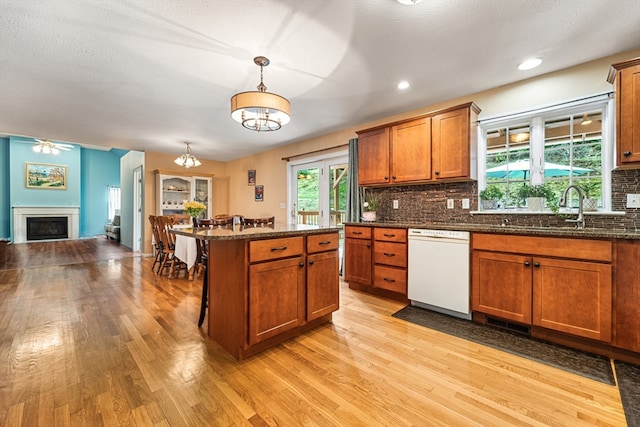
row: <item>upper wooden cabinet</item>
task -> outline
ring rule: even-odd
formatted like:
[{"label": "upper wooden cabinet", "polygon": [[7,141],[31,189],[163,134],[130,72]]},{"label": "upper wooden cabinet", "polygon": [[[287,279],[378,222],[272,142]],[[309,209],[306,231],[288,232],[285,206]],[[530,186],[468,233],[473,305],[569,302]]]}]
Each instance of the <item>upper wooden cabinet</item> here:
[{"label": "upper wooden cabinet", "polygon": [[612,85],[615,81],[616,93],[616,138],[617,166],[621,167],[640,168],[640,57],[621,63],[613,64],[609,74],[608,80]]},{"label": "upper wooden cabinet", "polygon": [[448,109],[401,121],[356,132],[359,136],[358,151],[358,176],[359,186],[391,185],[433,182],[443,180],[462,180],[475,179],[476,139],[477,114],[481,111],[472,102]]}]

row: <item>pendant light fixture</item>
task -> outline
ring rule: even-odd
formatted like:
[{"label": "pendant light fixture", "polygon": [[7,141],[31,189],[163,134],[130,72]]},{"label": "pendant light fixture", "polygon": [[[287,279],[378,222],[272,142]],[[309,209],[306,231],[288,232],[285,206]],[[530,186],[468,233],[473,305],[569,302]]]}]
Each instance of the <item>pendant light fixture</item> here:
[{"label": "pendant light fixture", "polygon": [[254,63],[260,67],[260,83],[257,87],[258,91],[251,91],[239,93],[235,95],[231,98],[231,115],[234,120],[242,124],[245,128],[259,132],[268,131],[274,131],[279,129],[290,121],[290,103],[286,98],[266,91],[267,89],[263,82],[263,68],[269,65],[270,62],[268,58],[262,56],[254,57]]},{"label": "pendant light fixture", "polygon": [[187,169],[201,165],[201,162],[192,154],[191,149],[189,143],[185,142],[187,146],[187,152],[181,155],[173,161],[174,163]]}]

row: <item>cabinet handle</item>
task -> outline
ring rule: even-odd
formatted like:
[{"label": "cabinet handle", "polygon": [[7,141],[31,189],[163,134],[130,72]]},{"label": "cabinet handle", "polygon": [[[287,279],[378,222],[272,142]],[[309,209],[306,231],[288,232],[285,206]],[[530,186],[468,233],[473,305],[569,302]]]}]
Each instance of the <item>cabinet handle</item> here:
[{"label": "cabinet handle", "polygon": [[524,264],[524,266],[528,266],[526,267],[530,266],[530,262],[529,261],[525,261]]},{"label": "cabinet handle", "polygon": [[393,178],[391,179],[394,179],[395,181],[396,177],[395,175],[391,177]]},{"label": "cabinet handle", "polygon": [[387,180],[390,178],[388,176],[384,176],[384,179]]},{"label": "cabinet handle", "polygon": [[309,265],[314,265],[314,261],[309,261]]},{"label": "cabinet handle", "polygon": [[299,265],[299,267],[304,267],[304,262],[300,262]]},{"label": "cabinet handle", "polygon": [[383,280],[389,282],[395,282],[395,280],[393,279],[384,277]]},{"label": "cabinet handle", "polygon": [[385,234],[387,233],[383,234],[385,237],[395,237],[395,234]]},{"label": "cabinet handle", "polygon": [[331,241],[322,241],[324,242],[320,242],[317,244],[322,245],[326,245],[331,243]]},{"label": "cabinet handle", "polygon": [[368,242],[366,245],[367,248],[370,248],[371,246],[370,242],[369,244]]},{"label": "cabinet handle", "polygon": [[632,153],[630,152],[632,151],[626,151],[623,153],[625,157],[630,157]]},{"label": "cabinet handle", "polygon": [[360,231],[355,231],[351,233],[354,235],[361,235],[364,233]]},{"label": "cabinet handle", "polygon": [[440,173],[439,171],[435,171],[434,173],[437,177]]},{"label": "cabinet handle", "polygon": [[287,246],[282,246],[280,247],[275,247],[271,248],[271,251],[283,251],[287,249]]},{"label": "cabinet handle", "polygon": [[389,257],[393,257],[396,255],[393,253],[385,253],[387,252],[383,253],[384,255]]},{"label": "cabinet handle", "polygon": [[539,266],[540,268],[540,263],[538,262],[534,262],[534,267],[538,268]]}]

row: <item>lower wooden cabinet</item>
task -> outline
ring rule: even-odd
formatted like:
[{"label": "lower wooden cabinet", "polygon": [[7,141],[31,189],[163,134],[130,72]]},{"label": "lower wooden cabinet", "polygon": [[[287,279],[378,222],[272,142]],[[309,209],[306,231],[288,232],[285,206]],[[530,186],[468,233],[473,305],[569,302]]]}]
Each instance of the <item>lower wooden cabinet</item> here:
[{"label": "lower wooden cabinet", "polygon": [[614,284],[615,294],[614,317],[615,321],[614,346],[636,352],[640,352],[640,240],[620,240],[616,241],[616,262],[614,268]]},{"label": "lower wooden cabinet", "polygon": [[253,345],[266,339],[273,337],[302,324],[305,318],[305,265],[303,256],[250,265],[249,270],[249,344]]},{"label": "lower wooden cabinet", "polygon": [[474,250],[472,257],[472,310],[477,311],[504,319],[529,324],[532,320],[532,278],[530,265],[531,261],[530,257],[521,255]]},{"label": "lower wooden cabinet", "polygon": [[[607,343],[611,342],[612,332],[612,245],[610,241],[474,234],[473,238],[472,271],[472,310],[504,319],[545,328]],[[518,253],[525,250],[529,253]]]},{"label": "lower wooden cabinet", "polygon": [[[339,277],[338,242],[338,234],[323,236],[323,240],[320,244],[327,244],[329,241],[331,246],[320,247],[326,252],[313,253],[307,255],[306,317],[308,321],[316,319],[331,313],[339,309]],[[319,236],[312,236],[315,238]]]},{"label": "lower wooden cabinet", "polygon": [[381,296],[405,301],[407,297],[407,230],[402,228],[373,227],[365,225],[361,226],[345,226],[345,279],[349,284],[350,288],[375,294]]}]

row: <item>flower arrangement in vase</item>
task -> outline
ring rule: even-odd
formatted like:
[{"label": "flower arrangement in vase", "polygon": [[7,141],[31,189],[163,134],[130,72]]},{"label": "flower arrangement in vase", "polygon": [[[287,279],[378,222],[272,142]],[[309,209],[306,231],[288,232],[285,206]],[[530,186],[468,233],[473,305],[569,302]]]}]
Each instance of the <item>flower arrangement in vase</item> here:
[{"label": "flower arrangement in vase", "polygon": [[380,200],[377,194],[371,193],[367,194],[365,190],[363,190],[364,195],[363,210],[363,220],[367,222],[371,222],[376,221],[377,217],[376,211],[379,205]]},{"label": "flower arrangement in vase", "polygon": [[183,205],[185,213],[194,218],[198,217],[205,211],[206,207],[203,203],[195,201],[190,201],[186,202],[183,202]]}]

